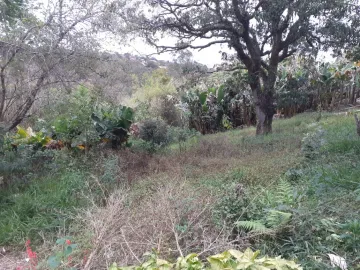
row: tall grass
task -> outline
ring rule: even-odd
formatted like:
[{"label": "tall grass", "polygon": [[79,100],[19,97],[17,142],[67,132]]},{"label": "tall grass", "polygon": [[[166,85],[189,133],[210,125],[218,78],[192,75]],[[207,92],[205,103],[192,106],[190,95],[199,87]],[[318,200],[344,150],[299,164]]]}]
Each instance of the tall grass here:
[{"label": "tall grass", "polygon": [[47,234],[51,233],[54,234],[58,231],[67,227],[68,223],[77,207],[85,206],[86,204],[82,197],[82,193],[86,187],[85,183],[86,179],[86,175],[79,171],[74,171],[71,170],[60,172],[56,175],[50,175],[37,179],[32,179],[32,183],[22,192],[9,193],[5,191],[1,191],[0,200],[1,207],[0,210],[0,244],[4,245],[15,245],[26,242],[27,237],[38,243],[41,239],[41,233]]}]

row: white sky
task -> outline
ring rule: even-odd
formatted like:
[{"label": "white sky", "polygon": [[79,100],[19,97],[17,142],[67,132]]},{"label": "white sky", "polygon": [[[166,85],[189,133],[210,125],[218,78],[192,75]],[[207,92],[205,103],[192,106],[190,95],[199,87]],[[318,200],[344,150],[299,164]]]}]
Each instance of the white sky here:
[{"label": "white sky", "polygon": [[[147,44],[143,41],[139,39],[134,40],[127,46],[123,46],[118,44],[116,38],[105,40],[102,44],[103,48],[108,51],[112,51],[122,53],[129,53],[137,55],[149,55],[157,52],[155,48]],[[231,52],[226,45],[221,46],[216,44],[212,46],[199,51],[200,50],[191,50],[194,60],[211,68],[215,65],[221,63],[221,55],[220,51]],[[161,60],[166,60],[170,61],[174,59],[174,56],[170,53],[164,53],[159,55],[157,54],[152,56]],[[162,44],[171,45],[171,39],[161,39]]]},{"label": "white sky", "polygon": [[[141,55],[145,56],[147,55],[156,53],[156,49],[153,47],[147,44],[141,39],[137,39],[134,41],[130,42],[128,46],[120,45],[121,42],[120,37],[108,36],[100,35],[99,39],[102,40],[101,44],[105,51],[109,51],[121,53],[129,53],[137,55]],[[235,52],[230,49],[225,45],[215,44],[208,48],[200,50],[191,50],[193,54],[193,59],[198,62],[202,64],[206,65],[210,68],[215,66],[213,65],[222,64],[221,55],[220,51],[233,54]],[[174,59],[173,54],[169,53],[164,53],[159,55],[152,55],[157,59],[170,61]],[[329,53],[325,52],[321,52],[317,60],[333,61],[333,59]],[[170,38],[166,38],[161,40],[161,44],[166,45],[171,45],[176,42]],[[41,4],[45,7],[49,0],[35,0],[35,4],[37,2]]]},{"label": "white sky", "polygon": [[[143,40],[139,39],[129,43],[129,46],[120,45],[121,43],[121,37],[110,36],[107,34],[99,34],[99,40],[102,40],[101,44],[104,50],[113,52],[117,52],[121,54],[126,53],[130,53],[136,55],[142,55],[144,56],[155,53],[157,52],[155,48],[147,44]],[[211,68],[213,66],[221,63],[221,55],[220,51],[224,51],[233,53],[227,46],[218,44],[216,44],[208,48],[201,50],[192,50],[194,60]],[[173,54],[169,53],[164,53],[159,55],[157,54],[152,56],[158,59],[163,60],[170,61],[174,59]],[[35,0],[32,2],[36,5],[38,4],[45,8],[48,4],[48,0]],[[166,38],[161,41],[163,45],[170,45],[176,42],[170,38]],[[41,8],[35,12],[40,18],[44,16],[40,13],[43,13]]]}]

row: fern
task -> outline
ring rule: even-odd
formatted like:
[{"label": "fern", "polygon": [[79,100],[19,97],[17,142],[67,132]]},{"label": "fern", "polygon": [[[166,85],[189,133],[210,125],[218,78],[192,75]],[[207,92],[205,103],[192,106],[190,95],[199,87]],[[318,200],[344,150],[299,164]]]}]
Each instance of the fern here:
[{"label": "fern", "polygon": [[286,225],[290,222],[292,215],[291,213],[288,213],[275,210],[271,210],[268,212],[268,216],[266,218],[266,225],[271,228],[276,229],[280,227],[282,227]]},{"label": "fern", "polygon": [[266,233],[270,231],[269,230],[261,220],[256,220],[254,221],[239,221],[235,223],[236,226],[250,232]]},{"label": "fern", "polygon": [[288,182],[284,180],[281,180],[278,185],[277,188],[277,190],[275,196],[275,202],[277,205],[282,204],[292,204],[294,201],[293,189],[292,185]]}]

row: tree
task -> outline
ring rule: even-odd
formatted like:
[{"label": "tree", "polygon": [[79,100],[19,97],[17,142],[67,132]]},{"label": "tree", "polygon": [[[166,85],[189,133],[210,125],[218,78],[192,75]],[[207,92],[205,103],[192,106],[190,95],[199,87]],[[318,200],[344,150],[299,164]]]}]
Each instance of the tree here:
[{"label": "tree", "polygon": [[5,24],[7,23],[11,25],[15,22],[16,19],[21,17],[24,6],[24,0],[2,0],[4,1],[0,3],[0,24]]},{"label": "tree", "polygon": [[[257,121],[257,134],[266,134],[272,132],[272,119],[275,112],[274,99],[274,87],[277,77],[279,63],[298,52],[312,49],[316,52],[320,48],[336,48],[345,44],[352,45],[356,43],[355,36],[359,28],[356,17],[360,10],[360,0],[328,0],[324,1],[304,0],[191,0],[146,0],[143,8],[136,17],[131,13],[130,18],[132,30],[142,34],[147,41],[157,47],[159,52],[165,52],[189,49],[203,49],[218,44],[226,44],[236,52],[236,58],[241,62],[248,73],[248,82],[250,86],[256,107]],[[159,34],[165,34],[177,39],[177,43],[171,46],[159,44]]]},{"label": "tree", "polygon": [[9,28],[0,24],[1,29],[0,36],[0,122],[5,122],[7,131],[15,128],[27,116],[35,101],[39,98],[39,94],[48,86],[65,85],[69,82],[80,80],[79,74],[72,72],[80,62],[79,60],[87,57],[87,52],[91,52],[100,45],[95,39],[97,32],[103,28],[105,23],[110,18],[108,0],[86,0],[82,1],[68,0],[49,0],[46,7],[34,14],[34,9],[29,9],[23,13],[27,15],[17,22],[14,26]]}]

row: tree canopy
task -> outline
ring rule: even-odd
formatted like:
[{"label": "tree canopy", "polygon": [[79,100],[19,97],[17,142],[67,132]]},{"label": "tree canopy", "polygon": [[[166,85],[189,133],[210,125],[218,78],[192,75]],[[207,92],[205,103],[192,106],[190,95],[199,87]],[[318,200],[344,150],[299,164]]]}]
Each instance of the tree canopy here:
[{"label": "tree canopy", "polygon": [[0,5],[0,23],[4,23],[6,22],[12,24],[15,20],[17,18],[21,17],[23,10],[23,9],[25,2],[24,0],[4,0]]},{"label": "tree canopy", "polygon": [[[207,1],[201,0],[183,1],[157,0],[147,0],[144,5],[148,8],[141,8],[135,19],[131,16],[130,20],[134,31],[141,32],[144,38],[151,44],[157,47],[159,52],[176,51],[186,49],[203,49],[218,44],[226,44],[235,51],[236,57],[248,71],[250,87],[256,103],[258,121],[257,134],[271,133],[272,118],[274,114],[274,87],[277,77],[279,63],[296,53],[310,51],[316,53],[320,50],[331,48],[336,49],[354,45],[358,43],[359,21],[356,14],[359,14],[360,5],[359,0],[328,0],[324,1],[302,0],[244,0],[213,0]],[[159,34],[171,36],[177,40],[176,45],[164,45],[159,42]]]}]

